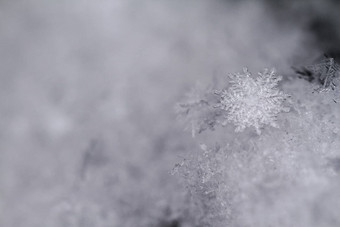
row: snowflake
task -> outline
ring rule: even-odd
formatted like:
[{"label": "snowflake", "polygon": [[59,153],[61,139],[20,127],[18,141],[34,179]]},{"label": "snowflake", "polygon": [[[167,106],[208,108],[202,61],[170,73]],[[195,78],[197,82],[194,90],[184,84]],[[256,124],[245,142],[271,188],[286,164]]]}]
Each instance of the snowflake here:
[{"label": "snowflake", "polygon": [[203,87],[201,84],[197,84],[191,91],[187,93],[185,99],[180,103],[176,104],[176,111],[179,118],[183,121],[186,126],[186,130],[190,129],[193,137],[208,129],[213,130],[217,122],[217,118],[221,115],[220,111],[216,111],[213,107],[217,102],[216,96],[211,92],[211,88],[207,87]]},{"label": "snowflake", "polygon": [[332,58],[324,58],[320,63],[309,66],[306,67],[306,69],[310,70],[313,74],[317,76],[319,81],[323,86],[323,90],[324,89],[330,88],[334,90],[334,89],[339,83],[340,69],[340,65]]},{"label": "snowflake", "polygon": [[340,65],[332,58],[326,57],[325,55],[320,62],[307,66],[305,66],[299,69],[300,68],[295,68],[295,73],[299,74],[299,78],[301,78],[305,79],[310,82],[315,82],[321,85],[317,90],[322,92],[325,91],[336,90],[337,86],[338,88],[340,84]]},{"label": "snowflake", "polygon": [[242,74],[238,73],[229,75],[231,85],[229,89],[215,92],[220,96],[220,101],[217,106],[225,112],[225,121],[221,124],[233,123],[236,127],[236,132],[240,132],[249,127],[254,126],[258,134],[262,133],[260,129],[265,125],[269,125],[274,127],[278,127],[276,118],[279,113],[289,111],[289,108],[283,106],[283,102],[287,99],[288,95],[285,94],[277,88],[277,84],[283,78],[280,76],[276,76],[274,69],[270,70],[266,69],[256,78],[252,78],[251,74],[245,67]]}]

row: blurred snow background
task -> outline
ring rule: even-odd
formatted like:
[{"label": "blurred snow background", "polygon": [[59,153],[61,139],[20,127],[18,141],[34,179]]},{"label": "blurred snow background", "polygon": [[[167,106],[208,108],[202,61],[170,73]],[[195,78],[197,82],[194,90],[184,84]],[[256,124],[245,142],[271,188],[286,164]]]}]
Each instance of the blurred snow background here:
[{"label": "blurred snow background", "polygon": [[[184,191],[178,184],[177,179],[169,174],[181,154],[194,146],[191,137],[176,124],[173,106],[183,94],[197,81],[205,83],[213,77],[224,77],[226,73],[238,71],[245,66],[254,71],[267,67],[276,67],[280,73],[289,73],[292,66],[331,50],[338,44],[339,30],[334,30],[332,25],[338,24],[335,3],[330,2],[312,1],[306,6],[305,1],[273,4],[268,1],[251,1],[193,0],[153,1],[123,0],[79,1],[1,0],[0,5],[0,160],[0,226],[8,227],[101,226],[119,227],[166,226],[170,227],[185,226],[180,220],[183,215]],[[326,37],[331,37],[331,43]]]}]

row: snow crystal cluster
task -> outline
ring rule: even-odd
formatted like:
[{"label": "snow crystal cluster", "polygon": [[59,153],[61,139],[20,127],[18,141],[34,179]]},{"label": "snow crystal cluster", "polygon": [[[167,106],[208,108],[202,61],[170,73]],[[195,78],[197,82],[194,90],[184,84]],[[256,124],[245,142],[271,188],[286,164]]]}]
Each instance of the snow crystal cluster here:
[{"label": "snow crystal cluster", "polygon": [[[270,70],[266,69],[259,73],[257,77],[253,78],[250,72],[244,67],[243,73],[229,74],[229,82],[230,86],[224,89],[215,91],[199,89],[195,88],[187,94],[187,98],[185,102],[178,105],[178,114],[184,117],[191,128],[193,137],[195,136],[196,132],[200,133],[206,129],[214,129],[216,125],[226,126],[229,122],[236,126],[235,132],[240,132],[249,127],[254,127],[257,133],[261,135],[261,129],[267,125],[278,128],[277,117],[281,112],[288,112],[290,108],[284,105],[285,101],[289,96],[278,89],[278,82],[282,80],[282,77],[275,75],[275,69]],[[212,97],[214,93],[215,97]]]},{"label": "snow crystal cluster", "polygon": [[[187,191],[188,201],[186,215],[183,219],[198,226],[219,227],[226,226],[259,227],[284,227],[288,226],[305,227],[333,227],[340,226],[340,202],[339,198],[340,184],[340,129],[340,107],[327,92],[320,92],[311,81],[299,79],[296,75],[287,76],[284,80],[276,75],[274,70],[265,70],[255,78],[245,68],[243,73],[231,74],[227,84],[222,90],[209,87],[196,95],[198,102],[192,106],[180,104],[187,112],[180,112],[181,116],[193,123],[198,122],[201,134],[195,138],[198,145],[194,150],[185,155],[183,161],[177,164],[172,172],[179,177]],[[212,123],[210,128],[205,126],[209,115]],[[332,90],[339,92],[339,88],[335,85]],[[324,78],[332,78],[329,73]],[[323,82],[319,87],[325,86]]]}]

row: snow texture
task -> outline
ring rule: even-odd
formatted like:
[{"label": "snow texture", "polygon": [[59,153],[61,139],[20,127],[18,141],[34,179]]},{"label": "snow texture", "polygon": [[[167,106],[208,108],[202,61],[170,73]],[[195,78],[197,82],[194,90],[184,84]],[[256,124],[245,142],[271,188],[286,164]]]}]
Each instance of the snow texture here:
[{"label": "snow texture", "polygon": [[[319,49],[308,46],[311,37],[304,32],[308,24],[299,25],[297,17],[289,17],[284,13],[279,15],[271,5],[279,1],[175,0],[122,0],[86,1],[2,0],[0,7],[0,227],[215,227],[267,227],[339,227],[340,155],[340,109],[329,92],[315,92],[311,83],[290,76],[290,67]],[[269,90],[279,89],[292,96],[292,111],[277,116],[278,130],[257,119],[261,135],[254,134],[254,125],[240,133],[235,133],[233,123],[221,126],[229,112],[220,106],[223,97],[214,94],[214,90],[229,91],[225,73],[240,70],[245,65],[255,72],[268,65],[273,66],[285,77],[278,86]],[[327,1],[290,1],[283,3],[298,11],[298,17],[304,20],[319,11],[319,18],[324,19],[326,14],[322,13]],[[186,92],[192,93],[178,107],[184,125],[177,125],[173,107]],[[327,7],[332,9],[332,21],[338,24],[339,10],[335,7]],[[199,80],[203,86],[192,91],[188,89]],[[188,128],[196,138],[183,131],[184,126]],[[170,175],[169,171],[178,162],[174,172],[179,174]],[[300,15],[301,8],[307,12]]]}]

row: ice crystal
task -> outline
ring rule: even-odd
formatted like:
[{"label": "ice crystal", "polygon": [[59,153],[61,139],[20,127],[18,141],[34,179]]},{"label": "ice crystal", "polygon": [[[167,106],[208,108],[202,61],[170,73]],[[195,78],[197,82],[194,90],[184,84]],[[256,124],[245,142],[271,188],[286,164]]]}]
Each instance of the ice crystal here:
[{"label": "ice crystal", "polygon": [[340,81],[340,65],[332,58],[326,56],[322,58],[322,60],[314,64],[306,66],[299,68],[294,68],[296,73],[299,75],[299,78],[302,78],[310,82],[315,82],[320,85],[322,86],[316,90],[320,91],[324,91],[335,90],[336,87],[339,87]]},{"label": "ice crystal", "polygon": [[224,148],[222,148],[218,145],[210,147],[204,144],[200,144],[200,149],[194,153],[190,154],[180,163],[176,164],[172,172],[173,175],[181,176],[188,193],[189,198],[188,209],[186,217],[193,220],[191,222],[197,224],[194,226],[217,227],[224,226],[230,222],[232,212],[229,200],[230,194],[227,189],[231,186],[226,186],[225,171],[224,173],[225,168],[224,164],[226,164],[228,160],[228,155]]},{"label": "ice crystal", "polygon": [[176,111],[180,119],[184,120],[184,124],[186,125],[186,129],[191,131],[192,137],[208,129],[214,130],[218,118],[220,114],[213,106],[217,102],[216,98],[211,91],[211,88],[203,87],[199,84],[195,84],[197,85],[189,91],[186,95],[185,99],[180,103],[178,103],[176,107]]},{"label": "ice crystal", "polygon": [[333,58],[324,58],[320,63],[305,67],[309,70],[315,75],[318,77],[319,81],[323,86],[324,89],[330,88],[334,89],[338,84],[338,82],[340,74],[340,68],[339,63],[335,62]]},{"label": "ice crystal", "polygon": [[227,89],[215,92],[220,96],[220,103],[216,106],[225,111],[225,116],[226,120],[221,124],[225,125],[227,123],[233,123],[236,127],[236,132],[243,131],[245,128],[253,126],[259,135],[261,132],[261,128],[265,125],[269,125],[274,127],[278,127],[276,119],[278,114],[283,111],[286,112],[290,109],[282,105],[288,96],[277,88],[278,83],[282,78],[281,76],[277,76],[274,69],[270,70],[266,69],[261,73],[259,73],[257,78],[253,78],[250,72],[244,67],[243,73],[229,74],[231,86]]}]

